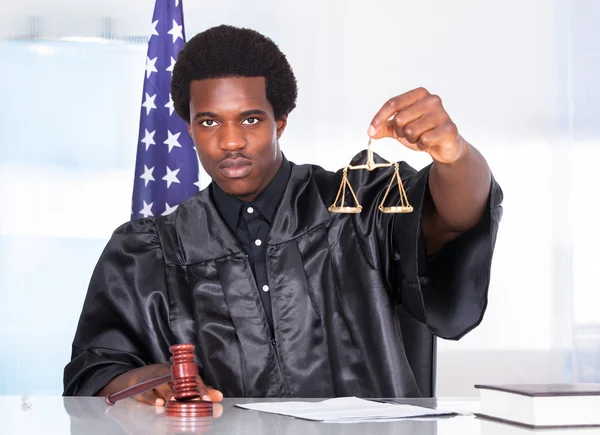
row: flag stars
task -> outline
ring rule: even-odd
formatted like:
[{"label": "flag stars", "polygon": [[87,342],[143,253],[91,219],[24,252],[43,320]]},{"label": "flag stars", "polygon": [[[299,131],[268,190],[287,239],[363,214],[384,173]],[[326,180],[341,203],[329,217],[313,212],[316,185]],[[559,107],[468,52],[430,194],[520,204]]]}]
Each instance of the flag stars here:
[{"label": "flag stars", "polygon": [[145,180],[145,186],[147,186],[150,180],[151,181],[155,181],[155,180],[153,176],[153,172],[155,168],[155,167],[150,168],[150,170],[145,164],[144,167],[144,173],[139,177]]},{"label": "flag stars", "polygon": [[182,25],[178,25],[176,21],[174,19],[173,21],[173,28],[169,31],[167,33],[172,35],[173,39],[173,43],[175,43],[179,37],[183,40],[183,27]]},{"label": "flag stars", "polygon": [[172,183],[179,183],[181,182],[177,179],[177,175],[180,170],[180,168],[177,169],[173,171],[167,166],[167,168],[166,166],[167,173],[162,179],[166,181],[167,183],[167,188],[169,188]]},{"label": "flag stars", "polygon": [[172,206],[174,207],[169,206],[169,204],[165,202],[165,211],[160,215],[165,216],[171,213],[177,209],[178,205]]},{"label": "flag stars", "polygon": [[158,33],[156,28],[159,21],[160,20],[157,20],[152,23],[152,33],[150,34],[150,38],[155,35],[158,36],[159,36],[159,33]]},{"label": "flag stars", "polygon": [[145,135],[141,142],[145,144],[146,148],[146,152],[148,150],[150,145],[155,145],[154,136],[156,132],[156,130],[149,132],[146,128],[145,130]]},{"label": "flag stars", "polygon": [[168,150],[169,154],[172,151],[173,147],[177,147],[181,148],[181,144],[178,141],[179,135],[180,137],[181,132],[179,132],[175,134],[172,134],[169,129],[168,132],[168,136],[167,140],[164,141],[164,144],[168,145],[169,149]]},{"label": "flag stars", "polygon": [[169,215],[178,209],[177,205],[205,187],[202,181],[205,175],[199,167],[197,155],[185,125],[176,116],[174,97],[170,93],[170,83],[177,60],[178,51],[185,42],[185,29],[182,20],[182,0],[161,0],[163,10],[151,20],[147,20],[145,33],[149,35],[143,75],[144,83],[141,100],[141,113],[137,149],[137,157],[133,198],[130,209],[132,218],[141,218],[152,219]]},{"label": "flag stars", "polygon": [[156,109],[157,107],[154,102],[156,95],[151,96],[147,93],[145,93],[145,100],[141,107],[146,107],[146,114],[149,115],[149,114],[152,109]]},{"label": "flag stars", "polygon": [[143,201],[143,209],[138,212],[143,215],[144,218],[148,218],[150,216],[154,216],[151,210],[152,206],[153,206],[153,202],[152,202],[149,204],[146,203],[146,201]]},{"label": "flag stars", "polygon": [[171,58],[171,62],[170,66],[166,68],[166,71],[171,72],[171,74],[172,74],[174,66],[175,66],[176,61],[172,56]]},{"label": "flag stars", "polygon": [[173,113],[174,109],[174,102],[173,102],[171,93],[169,93],[169,102],[166,104],[165,105],[166,108],[169,108],[169,113],[170,117]]},{"label": "flag stars", "polygon": [[155,59],[150,59],[148,56],[147,59],[145,68],[146,74],[146,78],[149,78],[153,71],[154,72],[158,72],[158,71],[155,66],[158,57],[153,58]]},{"label": "flag stars", "polygon": [[198,173],[198,180],[194,183],[193,184],[198,187],[199,192],[202,188],[201,183],[201,175],[202,174]]}]

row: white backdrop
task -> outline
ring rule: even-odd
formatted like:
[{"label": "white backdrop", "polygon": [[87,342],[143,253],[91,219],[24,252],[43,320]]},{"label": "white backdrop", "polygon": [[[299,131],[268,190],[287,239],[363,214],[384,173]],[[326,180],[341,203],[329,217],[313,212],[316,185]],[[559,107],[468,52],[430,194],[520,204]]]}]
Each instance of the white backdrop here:
[{"label": "white backdrop", "polygon": [[[440,341],[438,391],[440,395],[474,394],[473,382],[556,381],[593,378],[600,382],[600,343],[598,307],[600,287],[594,273],[600,239],[593,229],[600,209],[591,196],[600,149],[600,57],[598,53],[600,4],[594,0],[416,1],[261,1],[257,0],[221,1],[183,0],[187,38],[205,28],[224,23],[254,28],[273,38],[286,53],[299,79],[299,99],[280,144],[291,161],[316,163],[334,170],[366,146],[366,130],[374,113],[390,97],[422,85],[439,95],[464,136],[484,153],[503,188],[505,213],[498,239],[487,315],[479,328],[458,343]],[[0,394],[56,394],[62,392],[61,376],[91,271],[112,229],[128,219],[146,50],[145,44],[123,43],[147,34],[154,4],[152,0],[61,1],[22,0],[18,3],[0,0],[0,109],[0,375]],[[392,142],[377,142],[376,151],[390,159],[403,159],[419,168],[430,162],[426,155],[411,152]],[[586,353],[577,353],[577,332],[582,325],[587,328]],[[90,38],[111,37],[111,42]]]}]

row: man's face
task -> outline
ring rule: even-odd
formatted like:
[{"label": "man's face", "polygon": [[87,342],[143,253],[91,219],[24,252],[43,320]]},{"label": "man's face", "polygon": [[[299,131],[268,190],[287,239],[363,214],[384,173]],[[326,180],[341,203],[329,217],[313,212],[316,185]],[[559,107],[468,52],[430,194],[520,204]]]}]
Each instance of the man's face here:
[{"label": "man's face", "polygon": [[281,164],[282,158],[278,141],[286,125],[286,116],[276,121],[273,109],[266,96],[266,84],[264,77],[236,77],[234,78],[210,79],[193,81],[190,86],[190,120],[189,131],[193,138],[203,168],[223,191],[244,201],[252,201],[263,190],[276,174]]}]

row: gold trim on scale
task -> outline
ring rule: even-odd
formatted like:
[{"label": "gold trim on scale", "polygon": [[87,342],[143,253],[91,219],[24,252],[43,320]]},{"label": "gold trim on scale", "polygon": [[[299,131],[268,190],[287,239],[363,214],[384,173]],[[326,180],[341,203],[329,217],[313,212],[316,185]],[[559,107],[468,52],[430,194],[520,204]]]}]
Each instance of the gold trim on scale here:
[{"label": "gold trim on scale", "polygon": [[[373,157],[373,152],[371,148],[372,139],[369,139],[367,153],[367,160],[365,164],[355,166],[349,165],[343,169],[343,177],[334,202],[329,208],[329,211],[336,213],[360,213],[362,208],[348,178],[348,170],[358,170],[365,169],[370,171],[379,168],[394,166],[394,173],[391,179],[384,196],[377,209],[384,213],[409,213],[413,211],[413,207],[409,203],[399,172],[399,163],[375,163]],[[396,180],[401,198],[398,205],[386,206],[384,204],[393,185]],[[354,206],[345,206],[346,189],[349,190],[356,205]],[[341,198],[339,207],[337,204],[341,193]]]}]

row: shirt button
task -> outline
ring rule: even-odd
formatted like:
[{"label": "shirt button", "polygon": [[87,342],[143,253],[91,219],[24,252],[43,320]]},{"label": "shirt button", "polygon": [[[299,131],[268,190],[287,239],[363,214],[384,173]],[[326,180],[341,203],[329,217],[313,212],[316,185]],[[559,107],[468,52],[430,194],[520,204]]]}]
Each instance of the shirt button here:
[{"label": "shirt button", "polygon": [[259,239],[257,239],[256,238],[255,243],[256,246],[260,246],[262,243],[263,242]]},{"label": "shirt button", "polygon": [[264,285],[262,288],[263,291],[265,292],[269,291],[269,287],[268,285]]},{"label": "shirt button", "polygon": [[248,207],[247,210],[248,213],[251,214],[252,214],[254,210],[253,207]]}]

